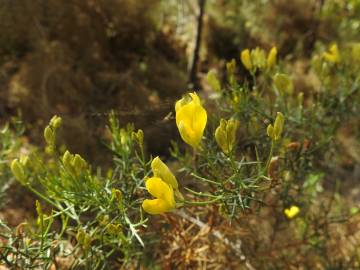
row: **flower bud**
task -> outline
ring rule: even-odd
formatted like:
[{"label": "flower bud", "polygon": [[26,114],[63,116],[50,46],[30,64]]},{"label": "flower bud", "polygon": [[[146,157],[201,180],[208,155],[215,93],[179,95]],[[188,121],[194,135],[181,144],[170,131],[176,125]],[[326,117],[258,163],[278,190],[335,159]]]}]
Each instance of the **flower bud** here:
[{"label": "flower bud", "polygon": [[210,70],[207,74],[206,78],[208,83],[214,91],[220,92],[221,90],[221,86],[219,81],[217,77],[216,76],[215,72],[212,70]]},{"label": "flower bud", "polygon": [[277,48],[275,47],[273,47],[270,51],[267,58],[267,68],[269,69],[273,67],[276,63],[277,53]]},{"label": "flower bud", "polygon": [[121,129],[120,130],[120,142],[122,146],[127,146],[127,143],[129,139],[129,137],[125,129],[123,128]]},{"label": "flower bud", "polygon": [[87,163],[86,162],[79,154],[75,154],[75,155],[72,161],[72,165],[75,170],[76,174],[80,175],[82,171],[87,167]]},{"label": "flower bud", "polygon": [[235,59],[232,59],[232,60],[226,63],[226,67],[227,73],[228,81],[231,85],[234,84],[235,84],[235,74],[236,64]]},{"label": "flower bud", "polygon": [[45,140],[48,145],[54,145],[55,143],[55,133],[52,127],[52,126],[47,125],[49,126],[47,126],[45,127],[44,132],[44,136]]},{"label": "flower bud", "polygon": [[25,168],[29,163],[30,161],[29,156],[21,156],[20,158],[20,162]]},{"label": "flower bud", "polygon": [[280,112],[278,112],[274,124],[274,140],[276,140],[280,139],[281,134],[283,130],[284,122],[284,117],[282,113]]},{"label": "flower bud", "polygon": [[269,124],[267,127],[267,135],[272,139],[274,139],[274,129],[272,125],[273,124]]},{"label": "flower bud", "polygon": [[11,170],[14,176],[21,184],[25,185],[26,183],[26,178],[23,166],[19,161],[18,159],[14,159],[11,164],[11,166],[10,164]]},{"label": "flower bud", "polygon": [[43,214],[42,207],[39,201],[37,199],[35,203],[36,207],[36,211],[39,216],[42,216]]},{"label": "flower bud", "polygon": [[263,68],[266,66],[266,58],[264,50],[260,49],[261,48],[256,47],[254,51],[253,49],[251,52],[251,59],[252,65],[256,68],[262,69]]},{"label": "flower bud", "polygon": [[68,170],[72,170],[72,164],[74,159],[74,155],[72,155],[67,149],[63,155],[62,160],[64,167]]},{"label": "flower bud", "polygon": [[137,142],[140,147],[143,147],[144,135],[143,131],[140,129],[136,132],[132,132],[132,139],[137,141]]},{"label": "flower bud", "polygon": [[252,63],[249,49],[246,49],[241,52],[240,58],[243,64],[247,70],[251,71],[253,67]]},{"label": "flower bud", "polygon": [[106,228],[108,233],[111,234],[116,235],[122,232],[122,228],[121,224],[109,224]]},{"label": "flower bud", "polygon": [[50,125],[56,129],[60,127],[62,122],[62,118],[56,115],[55,116],[54,115],[50,121]]},{"label": "flower bud", "polygon": [[225,119],[221,119],[220,121],[220,125],[218,127],[215,132],[215,138],[217,143],[222,150],[225,154],[229,154],[232,151],[235,144],[236,138],[236,132],[238,128],[239,124],[239,121],[233,119],[226,121]]},{"label": "flower bud", "polygon": [[119,189],[113,188],[112,189],[112,194],[113,198],[115,198],[120,204],[122,201],[122,197],[123,197],[122,193]]},{"label": "flower bud", "polygon": [[293,92],[293,88],[294,88],[292,80],[290,79],[288,75],[279,73],[278,73],[274,76],[273,81],[274,79],[274,84],[276,88],[281,94],[286,94],[284,93],[290,94]]}]

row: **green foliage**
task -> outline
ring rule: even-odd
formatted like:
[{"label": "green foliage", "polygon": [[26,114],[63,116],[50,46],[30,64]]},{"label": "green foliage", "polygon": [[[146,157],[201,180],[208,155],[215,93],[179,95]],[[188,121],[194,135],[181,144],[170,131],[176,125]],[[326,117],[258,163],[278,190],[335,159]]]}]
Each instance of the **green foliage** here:
[{"label": "green foliage", "polygon": [[[173,142],[167,165],[145,151],[146,132],[135,130],[134,124],[120,125],[116,112],[110,112],[105,141],[108,152],[112,154],[113,162],[109,167],[96,167],[79,155],[61,146],[57,136],[67,121],[55,115],[44,129],[45,149],[30,149],[25,157],[18,150],[20,129],[4,127],[0,133],[0,179],[6,182],[14,178],[37,197],[34,207],[36,219],[28,220],[13,228],[0,221],[1,240],[0,253],[2,263],[9,268],[20,269],[43,268],[87,269],[150,268],[189,269],[203,266],[195,259],[190,259],[196,252],[190,248],[208,235],[208,242],[221,241],[232,254],[235,268],[284,269],[298,268],[349,269],[359,268],[360,258],[359,212],[340,191],[345,181],[338,170],[342,165],[340,144],[338,138],[347,123],[359,123],[360,107],[360,52],[357,43],[325,45],[319,41],[315,43],[307,68],[313,79],[308,90],[302,88],[291,68],[293,62],[276,59],[277,52],[275,47],[270,61],[261,47],[251,48],[227,63],[223,81],[219,79],[214,71],[209,72],[207,79],[214,92],[206,102],[202,102],[195,92],[181,100],[176,109],[176,124],[185,142]],[[239,7],[248,6],[249,16],[257,10],[271,7],[276,10],[287,7],[281,2],[262,1],[259,7],[249,2],[229,1],[227,5],[232,6],[230,17],[244,21],[234,15]],[[334,15],[334,7],[340,6],[356,14],[358,5],[355,0],[345,4],[329,1],[324,5],[321,19]],[[357,22],[355,17],[340,25],[338,29],[346,29]],[[254,18],[249,18],[246,26],[257,33]],[[189,231],[196,226],[201,228],[201,232],[189,239]],[[268,16],[263,9],[259,20],[262,24]],[[294,33],[283,40],[291,40],[303,34]],[[240,59],[247,69],[239,67]],[[358,157],[351,152],[351,161]],[[246,233],[231,234],[234,230]],[[212,259],[213,249],[207,255]],[[305,4],[299,0],[295,6]],[[145,199],[149,207],[143,207]],[[176,245],[183,240],[184,246]]]}]

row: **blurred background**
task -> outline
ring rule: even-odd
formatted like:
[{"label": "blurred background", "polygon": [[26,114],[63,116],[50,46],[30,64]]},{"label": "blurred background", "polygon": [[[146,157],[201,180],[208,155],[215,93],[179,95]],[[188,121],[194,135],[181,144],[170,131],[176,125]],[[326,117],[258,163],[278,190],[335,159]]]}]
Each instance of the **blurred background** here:
[{"label": "blurred background", "polygon": [[[72,151],[80,153],[93,162],[100,164],[107,160],[101,141],[104,136],[104,125],[108,113],[112,108],[118,115],[121,123],[134,122],[137,129],[142,127],[147,135],[149,151],[155,154],[166,154],[168,146],[164,143],[178,136],[173,121],[166,121],[168,114],[173,108],[174,100],[192,88],[202,91],[208,89],[202,78],[210,68],[215,68],[223,75],[225,62],[233,58],[239,62],[239,53],[243,48],[260,46],[265,49],[277,46],[280,56],[294,61],[293,67],[300,78],[296,80],[306,93],[307,81],[303,79],[307,72],[309,57],[317,43],[324,44],[340,39],[350,42],[359,38],[360,18],[360,1],[318,0],[295,0],[290,2],[283,0],[150,0],[146,1],[118,0],[97,1],[93,0],[2,0],[0,7],[0,121],[4,122],[18,113],[28,126],[27,137],[32,144],[42,144],[42,130],[53,114],[63,116],[65,127],[60,135]],[[246,74],[240,65],[240,74]]]}]

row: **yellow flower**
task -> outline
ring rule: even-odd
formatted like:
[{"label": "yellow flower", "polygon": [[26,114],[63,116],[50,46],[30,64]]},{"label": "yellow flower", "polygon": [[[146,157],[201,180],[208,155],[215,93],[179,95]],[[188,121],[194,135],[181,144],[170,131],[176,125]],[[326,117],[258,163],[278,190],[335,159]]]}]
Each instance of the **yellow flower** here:
[{"label": "yellow flower", "polygon": [[287,208],[284,210],[284,214],[288,217],[287,218],[291,219],[295,217],[300,212],[300,208],[297,206],[293,205],[289,208]]},{"label": "yellow flower", "polygon": [[171,186],[175,189],[178,189],[178,183],[175,177],[165,163],[163,163],[159,157],[155,157],[157,158],[154,158],[151,164],[151,166],[154,176],[160,178],[165,182]]},{"label": "yellow flower", "polygon": [[175,208],[175,203],[174,194],[172,186],[168,184],[158,177],[152,177],[146,180],[146,188],[151,195],[157,199],[145,199],[142,204],[142,208],[148,213],[154,215],[159,214],[170,211]]},{"label": "yellow flower", "polygon": [[246,49],[242,51],[240,57],[243,64],[247,70],[251,71],[253,66],[252,63],[249,49]]},{"label": "yellow flower", "polygon": [[274,45],[270,51],[267,58],[267,66],[269,69],[275,65],[276,63],[277,53],[277,49]]},{"label": "yellow flower", "polygon": [[180,100],[176,102],[175,106],[176,116],[176,123],[180,133],[181,137],[186,143],[190,145],[194,148],[197,148],[201,140],[207,121],[207,113],[205,109],[201,106],[200,100],[196,93],[190,93],[189,96],[185,97]]},{"label": "yellow flower", "polygon": [[216,141],[219,146],[223,151],[225,154],[229,154],[232,151],[235,144],[236,138],[236,132],[238,128],[239,124],[239,121],[232,119],[231,119],[227,121],[221,118],[220,123],[215,132],[215,137]]},{"label": "yellow flower", "polygon": [[328,52],[324,52],[323,56],[326,61],[334,63],[339,63],[340,61],[340,55],[337,44],[333,44],[329,49],[329,51]]}]

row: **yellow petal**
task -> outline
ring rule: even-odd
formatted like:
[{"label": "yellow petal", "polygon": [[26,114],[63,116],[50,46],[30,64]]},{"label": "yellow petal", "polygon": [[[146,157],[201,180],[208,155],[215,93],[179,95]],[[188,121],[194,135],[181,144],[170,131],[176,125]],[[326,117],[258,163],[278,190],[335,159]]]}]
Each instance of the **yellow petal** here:
[{"label": "yellow petal", "polygon": [[275,47],[273,47],[270,51],[267,58],[267,67],[270,68],[276,64],[277,52],[277,48]]},{"label": "yellow petal", "polygon": [[188,144],[195,148],[196,148],[200,140],[197,139],[195,133],[185,121],[180,121],[178,125],[179,132],[182,139]]},{"label": "yellow petal", "polygon": [[241,52],[241,56],[240,57],[242,62],[246,69],[250,71],[252,68],[252,64],[251,60],[250,53],[249,49],[246,49]]},{"label": "yellow petal", "polygon": [[202,138],[204,130],[206,126],[207,120],[207,113],[205,109],[200,105],[196,105],[195,108],[193,118],[193,125],[192,123],[193,129],[194,131],[199,140]]},{"label": "yellow petal", "polygon": [[339,50],[337,44],[333,44],[329,49],[329,51],[324,53],[323,56],[328,62],[336,63],[340,62],[340,55]]},{"label": "yellow petal", "polygon": [[190,97],[191,95],[192,101],[193,102],[197,105],[201,105],[200,99],[198,95],[194,92],[193,93],[189,93]]},{"label": "yellow petal", "polygon": [[284,214],[290,219],[294,217],[300,212],[300,208],[298,206],[294,206],[295,205],[291,206],[291,207],[284,210]]},{"label": "yellow petal", "polygon": [[159,177],[160,178],[165,182],[170,185],[175,189],[178,189],[178,183],[175,177],[165,163],[163,163],[159,157],[155,157],[157,158],[154,158],[151,164],[151,167],[155,177]]},{"label": "yellow petal", "polygon": [[170,211],[173,209],[165,200],[161,199],[152,199],[154,200],[145,199],[142,204],[142,208],[148,213],[154,215],[159,214]]},{"label": "yellow petal", "polygon": [[147,179],[145,185],[146,183],[146,188],[151,195],[159,199],[161,199],[165,200],[170,207],[174,208],[175,206],[175,201],[174,197],[173,188],[168,184],[158,177],[152,177],[148,179]]},{"label": "yellow petal", "polygon": [[185,99],[187,98],[183,98],[179,100],[175,103],[175,112],[176,112],[182,107],[188,103],[189,102]]}]

